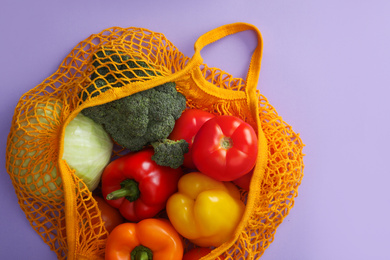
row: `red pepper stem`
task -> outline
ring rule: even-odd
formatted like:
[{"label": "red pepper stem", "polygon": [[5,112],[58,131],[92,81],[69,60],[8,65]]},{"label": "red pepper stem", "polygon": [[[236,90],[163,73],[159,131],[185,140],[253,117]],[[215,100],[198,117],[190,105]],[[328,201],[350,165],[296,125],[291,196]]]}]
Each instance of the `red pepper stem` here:
[{"label": "red pepper stem", "polygon": [[107,200],[113,200],[125,197],[125,198],[131,202],[137,200],[140,194],[139,188],[138,187],[138,183],[132,179],[126,179],[120,183],[121,189],[116,190],[108,194],[106,197]]}]

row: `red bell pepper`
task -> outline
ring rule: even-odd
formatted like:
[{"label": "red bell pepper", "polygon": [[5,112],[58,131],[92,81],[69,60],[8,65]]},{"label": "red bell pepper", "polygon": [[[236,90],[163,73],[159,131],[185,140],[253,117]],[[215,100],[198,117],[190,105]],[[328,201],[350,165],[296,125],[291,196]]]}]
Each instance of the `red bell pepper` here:
[{"label": "red bell pepper", "polygon": [[120,213],[129,221],[137,222],[144,219],[153,217],[166,207],[166,202],[170,196],[177,191],[177,184],[182,174],[181,168],[174,169],[169,167],[157,165],[151,158],[153,154],[153,149],[145,149],[138,152],[130,153],[111,162],[105,169],[102,175],[102,193],[107,202],[112,206],[119,209]]}]

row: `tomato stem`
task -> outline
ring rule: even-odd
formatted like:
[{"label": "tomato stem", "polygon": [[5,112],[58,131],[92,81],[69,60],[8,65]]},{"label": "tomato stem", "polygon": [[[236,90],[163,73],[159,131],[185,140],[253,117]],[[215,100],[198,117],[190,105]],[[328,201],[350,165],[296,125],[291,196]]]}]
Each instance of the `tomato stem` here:
[{"label": "tomato stem", "polygon": [[231,149],[229,148],[233,147],[233,142],[232,138],[224,136],[225,137],[221,138],[220,144],[222,148],[227,149]]},{"label": "tomato stem", "polygon": [[113,191],[114,192],[109,193],[106,197],[107,200],[113,200],[125,197],[125,198],[131,202],[137,200],[140,194],[140,193],[137,182],[131,179],[126,179],[120,183],[121,187],[121,189]]}]

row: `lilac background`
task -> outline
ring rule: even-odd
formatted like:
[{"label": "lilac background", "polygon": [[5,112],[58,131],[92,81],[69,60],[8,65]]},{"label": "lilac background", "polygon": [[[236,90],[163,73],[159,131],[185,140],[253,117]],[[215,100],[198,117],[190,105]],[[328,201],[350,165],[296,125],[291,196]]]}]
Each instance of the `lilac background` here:
[{"label": "lilac background", "polygon": [[[221,25],[234,22],[248,22],[258,27],[264,38],[262,69],[258,87],[280,114],[301,136],[305,144],[305,174],[295,206],[277,231],[274,241],[261,259],[321,260],[338,259],[390,259],[390,197],[389,193],[390,169],[388,165],[390,125],[389,121],[390,67],[390,2],[386,0],[359,1],[353,0],[312,1],[308,0],[282,1],[278,0],[224,1],[199,0],[195,1],[90,1],[18,1],[2,0],[0,11],[0,51],[1,116],[0,137],[0,259],[56,259],[55,255],[33,230],[19,207],[10,179],[5,169],[5,148],[13,111],[20,96],[52,74],[62,60],[77,43],[90,35],[112,26],[129,27],[142,27],[164,33],[186,56],[192,56],[194,42],[202,34]],[[248,31],[225,39],[205,48],[202,52],[206,64],[223,69],[238,77],[245,77],[250,56],[256,44],[254,35]]]}]

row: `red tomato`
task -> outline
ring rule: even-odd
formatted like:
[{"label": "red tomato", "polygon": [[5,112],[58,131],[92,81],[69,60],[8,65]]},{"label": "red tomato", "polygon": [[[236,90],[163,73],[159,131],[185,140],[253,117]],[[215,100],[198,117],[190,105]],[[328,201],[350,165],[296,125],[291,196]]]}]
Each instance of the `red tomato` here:
[{"label": "red tomato", "polygon": [[97,196],[93,196],[93,198],[97,201],[98,207],[101,213],[101,217],[104,223],[105,227],[109,234],[117,225],[118,225],[124,222],[124,219],[120,213],[117,209],[112,207],[102,198]]},{"label": "red tomato", "polygon": [[188,142],[189,146],[189,152],[185,154],[183,166],[192,169],[196,168],[193,162],[192,157],[192,146],[194,138],[196,134],[203,124],[208,120],[214,117],[214,115],[206,111],[198,109],[186,109],[182,114],[175,124],[174,128],[169,137],[169,139],[174,140],[179,140],[183,139]]},{"label": "red tomato", "polygon": [[[183,260],[198,260],[204,256],[205,256],[211,252],[212,250],[208,248],[204,248],[200,247],[198,248],[194,248],[190,250],[185,254],[184,255]],[[225,258],[226,257],[220,256],[215,259],[216,260],[224,260]]]},{"label": "red tomato", "polygon": [[250,125],[239,118],[234,116],[222,115],[224,116],[217,116],[205,122],[196,135],[194,141],[192,148],[192,158],[195,165],[199,171],[219,181],[232,181],[248,173],[254,166],[256,162],[258,150],[258,143],[257,136],[254,130]]},{"label": "red tomato", "polygon": [[233,183],[240,187],[241,188],[246,190],[249,191],[250,183],[251,179],[253,175],[253,170],[250,171],[250,172],[233,181]]}]

